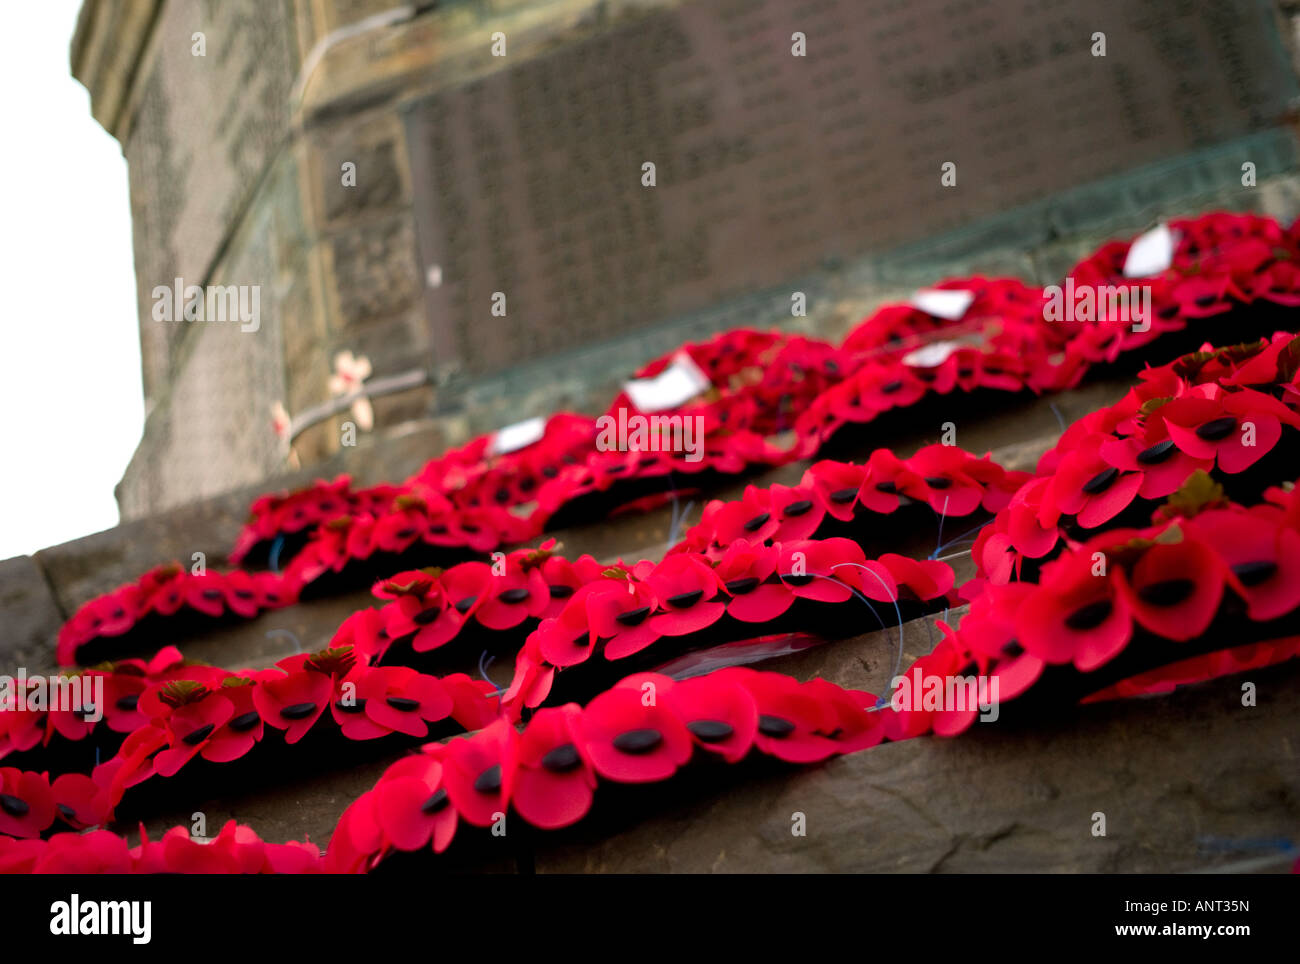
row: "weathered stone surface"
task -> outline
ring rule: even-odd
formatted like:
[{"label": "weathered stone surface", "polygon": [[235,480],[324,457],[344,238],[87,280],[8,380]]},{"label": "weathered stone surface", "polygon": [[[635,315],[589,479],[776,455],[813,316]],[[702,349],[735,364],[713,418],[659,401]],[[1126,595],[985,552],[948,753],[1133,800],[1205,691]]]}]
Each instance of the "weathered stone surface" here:
[{"label": "weathered stone surface", "polygon": [[118,132],[129,164],[147,396],[155,399],[173,382],[170,366],[188,333],[186,326],[160,326],[150,320],[151,290],[181,276],[187,285],[211,283],[209,274],[219,248],[228,242],[257,183],[268,169],[274,152],[288,139],[288,95],[297,65],[291,0],[245,0],[221,5],[179,0],[164,5],[136,77],[134,125]]},{"label": "weathered stone surface", "polygon": [[64,617],[59,605],[36,560],[26,555],[0,561],[0,611],[3,615],[3,629],[0,638],[0,672],[8,672],[18,666],[25,666],[34,673],[50,664],[55,638]]}]

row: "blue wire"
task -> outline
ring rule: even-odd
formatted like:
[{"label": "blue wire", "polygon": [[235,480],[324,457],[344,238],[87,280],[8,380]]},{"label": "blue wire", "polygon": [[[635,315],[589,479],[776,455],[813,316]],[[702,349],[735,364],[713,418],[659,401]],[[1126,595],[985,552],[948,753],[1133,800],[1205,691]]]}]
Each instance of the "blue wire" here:
[{"label": "blue wire", "polygon": [[[864,603],[877,619],[883,631],[887,632],[888,628],[873,605],[863,594],[853,587],[829,576],[818,573],[810,573],[814,577],[828,580],[843,586]],[[893,602],[898,622],[899,637],[898,642],[898,651],[893,676],[897,676],[901,665],[903,650],[903,637],[901,611],[897,598]],[[888,587],[875,572],[860,564],[854,563],[840,563],[830,567],[834,569],[843,566],[852,566],[863,569],[875,577],[888,592]],[[795,574],[784,574],[791,577]]]},{"label": "blue wire", "polygon": [[966,536],[980,531],[995,520],[990,518],[989,520],[962,533],[950,542],[945,544],[941,544],[928,559],[935,560],[941,552],[956,545],[960,544],[964,541]]},{"label": "blue wire", "polygon": [[945,496],[943,508],[943,512],[939,514],[939,518],[935,556],[942,550],[942,533],[944,522],[946,518],[946,513],[949,502],[949,497]]},{"label": "blue wire", "polygon": [[496,658],[488,656],[486,666],[483,659],[487,656],[487,649],[480,654],[479,667],[479,671],[482,678],[495,688],[493,692],[487,695],[498,697],[505,693],[509,687],[498,687],[496,683],[487,675],[487,668]]},{"label": "blue wire", "polygon": [[282,533],[276,536],[269,553],[269,564],[272,571],[276,574],[280,574],[279,563],[279,559],[285,540],[285,535]]}]

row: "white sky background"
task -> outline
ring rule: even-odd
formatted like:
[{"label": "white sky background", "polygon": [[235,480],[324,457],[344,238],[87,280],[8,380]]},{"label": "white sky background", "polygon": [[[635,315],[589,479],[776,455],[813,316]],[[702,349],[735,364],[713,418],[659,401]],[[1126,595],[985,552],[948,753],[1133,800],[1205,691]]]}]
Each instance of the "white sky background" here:
[{"label": "white sky background", "polygon": [[0,560],[116,525],[118,514],[113,492],[142,434],[143,406],[126,165],[117,142],[91,116],[88,92],[70,75],[69,44],[81,0],[26,0],[4,4],[0,46],[0,360]]}]

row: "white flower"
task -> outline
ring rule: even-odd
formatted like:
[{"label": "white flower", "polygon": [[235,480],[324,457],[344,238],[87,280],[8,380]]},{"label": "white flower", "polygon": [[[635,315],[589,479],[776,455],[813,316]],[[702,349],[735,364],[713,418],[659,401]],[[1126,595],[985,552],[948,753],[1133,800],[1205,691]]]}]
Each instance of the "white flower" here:
[{"label": "white flower", "polygon": [[337,353],[334,359],[334,372],[329,381],[329,389],[332,395],[337,397],[358,394],[351,404],[351,412],[359,428],[364,431],[368,431],[373,427],[374,417],[373,408],[368,398],[364,394],[364,382],[372,373],[371,361],[365,356],[354,356],[350,349]]},{"label": "white flower", "polygon": [[329,380],[329,388],[332,395],[339,396],[350,394],[361,390],[363,381],[372,374],[372,366],[367,356],[355,357],[349,349],[336,354],[334,361],[335,372]]}]

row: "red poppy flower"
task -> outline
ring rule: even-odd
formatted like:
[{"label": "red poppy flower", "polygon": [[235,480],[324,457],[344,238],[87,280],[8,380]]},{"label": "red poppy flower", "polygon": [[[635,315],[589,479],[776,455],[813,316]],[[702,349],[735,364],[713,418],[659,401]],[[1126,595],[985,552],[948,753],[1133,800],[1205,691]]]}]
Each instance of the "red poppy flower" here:
[{"label": "red poppy flower", "polygon": [[245,618],[251,618],[259,612],[259,593],[257,585],[251,575],[238,569],[224,574],[225,604],[230,611]]},{"label": "red poppy flower", "polygon": [[231,706],[230,717],[213,731],[198,749],[204,759],[214,762],[226,762],[237,759],[248,753],[263,736],[264,730],[263,722],[254,705],[255,682],[252,678],[243,676],[232,676],[223,681],[219,693]]},{"label": "red poppy flower", "polygon": [[[382,608],[379,614],[383,624],[382,638],[389,640],[411,637],[411,646],[415,652],[426,652],[444,645],[457,636],[468,617],[458,608],[449,606],[441,581],[427,573],[404,573],[376,587],[375,593],[395,599],[394,603]],[[468,611],[472,603],[463,607]]]},{"label": "red poppy flower", "polygon": [[547,588],[548,598],[540,610],[533,613],[538,619],[557,617],[567,602],[580,587],[598,575],[602,567],[590,556],[584,556],[573,562],[549,551],[555,544],[554,540],[549,540],[525,559],[525,566],[538,569]]},{"label": "red poppy flower", "polygon": [[126,841],[121,837],[104,829],[88,833],[61,833],[53,835],[46,843],[42,852],[29,872],[43,874],[124,874],[133,871]]},{"label": "red poppy flower", "polygon": [[69,621],[61,627],[57,643],[56,656],[61,665],[74,664],[77,650],[89,640],[102,636],[116,636],[125,633],[134,626],[141,612],[141,595],[138,586],[130,585],[90,601],[80,608]]},{"label": "red poppy flower", "polygon": [[[635,684],[627,685],[627,680],[597,696],[582,711],[581,728],[587,756],[599,774],[617,782],[638,783],[666,779],[691,758],[693,744],[691,733],[668,707],[667,694],[673,687],[653,674],[639,674],[630,678]],[[652,683],[654,690],[644,690],[637,684]]]},{"label": "red poppy flower", "polygon": [[429,507],[424,498],[411,494],[404,494],[395,499],[390,511],[379,515],[375,521],[372,539],[375,548],[389,553],[401,553],[418,541],[428,532],[430,524]]},{"label": "red poppy flower", "polygon": [[199,574],[190,573],[185,584],[185,601],[188,606],[208,616],[219,617],[225,612],[226,598],[226,584],[224,575],[215,571],[207,571]]},{"label": "red poppy flower", "polygon": [[[346,674],[336,680],[330,707],[332,717],[339,726],[344,737],[350,740],[362,741],[387,736],[394,732],[393,728],[376,721],[367,714],[368,698],[360,692],[363,684],[377,670],[359,663]],[[373,685],[377,688],[382,688],[382,681],[378,680]]]},{"label": "red poppy flower", "polygon": [[863,564],[866,560],[858,544],[846,538],[832,538],[823,540],[807,540],[784,543],[780,546],[778,568],[781,581],[797,596],[821,602],[838,603],[849,599],[852,594],[849,586],[860,584],[851,564]]},{"label": "red poppy flower", "polygon": [[264,722],[278,729],[285,730],[285,741],[290,744],[298,743],[329,705],[333,689],[333,679],[328,675],[308,669],[302,669],[286,673],[278,668],[260,673],[253,695],[254,706]]},{"label": "red poppy flower", "polygon": [[538,710],[512,747],[505,769],[506,777],[505,794],[519,814],[531,824],[547,830],[568,826],[580,820],[590,809],[597,781],[591,763],[587,760],[580,725],[581,711],[574,703],[560,707]]},{"label": "red poppy flower", "polygon": [[491,630],[505,630],[518,626],[531,616],[544,610],[550,601],[549,589],[541,572],[535,568],[524,569],[519,566],[518,559],[507,558],[505,573],[494,576],[481,604],[477,607],[475,615],[479,622]]},{"label": "red poppy flower", "polygon": [[330,642],[331,647],[350,647],[363,661],[368,662],[381,656],[388,650],[392,640],[385,625],[385,610],[373,608],[366,608],[353,613],[344,619]]},{"label": "red poppy flower", "polygon": [[740,539],[728,546],[715,571],[730,598],[726,611],[733,618],[742,622],[755,623],[769,622],[783,614],[792,606],[796,598],[790,587],[775,577],[781,553],[778,547],[767,547]]},{"label": "red poppy flower", "polygon": [[754,698],[735,676],[721,671],[680,681],[670,688],[665,698],[670,709],[686,726],[697,746],[732,763],[744,758],[752,747],[758,724],[758,709]]},{"label": "red poppy flower", "polygon": [[649,622],[656,634],[664,636],[680,636],[700,631],[720,620],[726,611],[722,583],[709,563],[698,556],[682,554],[668,556],[645,577],[644,583],[658,600],[661,611],[651,616]]},{"label": "red poppy flower", "polygon": [[1270,451],[1280,439],[1282,418],[1295,425],[1295,415],[1270,396],[1247,389],[1225,393],[1214,399],[1187,396],[1172,401],[1158,409],[1170,439],[1185,453],[1195,459],[1208,460],[1217,459],[1218,467],[1231,475],[1244,471]]},{"label": "red poppy flower", "polygon": [[162,860],[167,872],[185,874],[228,874],[244,872],[237,856],[229,846],[219,847],[214,840],[211,844],[201,843],[193,839],[186,827],[174,827],[166,832],[161,840]]},{"label": "red poppy flower", "polygon": [[452,806],[444,778],[445,771],[442,761],[433,755],[422,753],[404,758],[388,770],[373,791],[373,814],[383,836],[400,850],[415,851],[431,844],[435,853],[445,852],[454,837],[458,820],[456,807]]},{"label": "red poppy flower", "polygon": [[555,669],[540,653],[540,649],[534,641],[539,638],[540,628],[529,639],[518,655],[511,683],[501,697],[501,708],[508,711],[512,719],[518,719],[520,705],[531,707],[538,707],[549,693],[554,681]]},{"label": "red poppy flower", "polygon": [[453,701],[442,682],[435,677],[420,673],[408,667],[374,667],[365,672],[356,686],[356,701],[368,719],[389,731],[401,732],[414,737],[426,737],[428,730],[427,723],[443,720],[451,714]]},{"label": "red poppy flower", "polygon": [[[970,612],[961,622],[958,642],[998,680],[999,700],[1009,700],[1028,689],[1041,675],[1046,661],[1025,648],[1016,636],[1016,619],[1021,605],[1038,590],[1034,584],[1015,582],[995,587],[972,601]],[[946,631],[946,625],[940,622],[941,631]]]},{"label": "red poppy flower", "polygon": [[1300,655],[1300,636],[1270,642],[1253,644],[1202,654],[1188,659],[1166,664],[1128,678],[1090,694],[1079,702],[1088,703],[1137,696],[1168,693],[1183,685],[1205,681],[1249,669],[1262,668]]},{"label": "red poppy flower", "polygon": [[473,825],[485,827],[491,826],[507,808],[503,767],[512,753],[510,746],[519,736],[506,719],[499,719],[469,738],[454,739],[447,744],[444,759],[443,783],[460,817]]},{"label": "red poppy flower", "polygon": [[160,721],[154,721],[128,735],[116,755],[94,768],[91,774],[92,779],[107,791],[110,810],[118,804],[127,789],[152,777],[155,771],[153,757],[157,752],[168,745],[167,727]]},{"label": "red poppy flower", "polygon": [[[801,487],[813,489],[820,514],[827,514],[843,522],[852,521],[854,514],[854,509],[859,497],[859,492],[868,474],[868,466],[825,460],[814,463],[805,473],[801,482]],[[895,496],[894,507],[898,503]],[[808,538],[811,533],[801,538]]]},{"label": "red poppy flower", "polygon": [[1231,570],[1230,585],[1247,603],[1249,619],[1265,621],[1280,617],[1300,606],[1300,534],[1293,528],[1280,527],[1261,513],[1224,510],[1211,510],[1200,514],[1185,523],[1187,530],[1210,545]]},{"label": "red poppy flower", "polygon": [[495,505],[460,510],[459,528],[466,546],[480,552],[489,552],[501,544],[526,541],[536,535],[535,524],[527,519],[522,519],[507,510]]},{"label": "red poppy flower", "polygon": [[0,712],[0,760],[12,752],[19,752],[28,750],[40,743],[47,735],[48,718],[45,710],[25,709],[6,709]]},{"label": "red poppy flower", "polygon": [[963,471],[983,487],[984,493],[981,503],[984,509],[990,512],[997,512],[1009,505],[1012,498],[1025,485],[1034,480],[1034,474],[1029,472],[1007,470],[997,463],[987,454],[981,459],[967,453],[963,453],[965,458]]},{"label": "red poppy flower", "polygon": [[[344,551],[348,559],[368,559],[376,550],[375,537],[378,523],[376,515],[358,511],[352,514],[349,523],[344,525],[340,522],[337,530],[344,539]],[[289,571],[293,573],[304,554],[299,554],[290,566]]]},{"label": "red poppy flower", "polygon": [[[605,640],[605,655],[610,660],[625,658],[651,645],[662,635],[649,618],[656,608],[659,601],[650,586],[630,577],[626,578],[608,578],[592,585],[591,591],[583,597],[592,644],[598,639]],[[557,665],[546,649],[542,649],[548,660]],[[563,612],[557,625],[565,620]],[[577,634],[572,640],[577,646]]]},{"label": "red poppy flower", "polygon": [[1180,316],[1187,319],[1207,317],[1229,311],[1233,306],[1233,297],[1238,294],[1228,274],[1190,277],[1176,284],[1172,290],[1172,296],[1178,305]]},{"label": "red poppy flower", "polygon": [[49,851],[49,842],[37,838],[21,839],[0,835],[0,874],[28,874],[33,872],[36,865]]},{"label": "red poppy flower", "polygon": [[143,676],[118,665],[114,671],[105,675],[103,696],[105,721],[109,729],[117,733],[130,733],[146,722],[145,715],[138,710],[138,701],[147,684]]},{"label": "red poppy flower", "polygon": [[260,572],[252,575],[254,590],[257,595],[257,604],[260,609],[272,609],[290,605],[297,601],[302,584],[296,582],[290,573],[280,574],[269,572]]},{"label": "red poppy flower", "polygon": [[344,810],[332,835],[323,863],[323,873],[364,873],[385,846],[385,835],[379,824],[376,813],[378,797],[375,791],[363,794]]},{"label": "red poppy flower", "polygon": [[851,400],[839,408],[843,417],[851,421],[870,421],[879,413],[895,407],[904,407],[916,404],[925,394],[928,388],[926,382],[907,366],[891,364],[871,364],[865,366],[842,384],[852,389]]},{"label": "red poppy flower", "polygon": [[877,449],[868,460],[866,474],[862,482],[859,498],[862,505],[874,512],[881,513],[890,513],[896,510],[902,502],[900,497],[905,491],[925,492],[925,484],[923,476],[912,468],[908,462],[897,458],[892,452],[886,449]]},{"label": "red poppy flower", "polygon": [[53,823],[56,815],[56,805],[54,795],[45,776],[8,767],[0,767],[0,832],[16,837],[36,837]]},{"label": "red poppy flower", "polygon": [[[1050,493],[1050,478],[1037,478],[1027,483],[1013,495],[1006,509],[1006,532],[1010,545],[1023,555],[1032,558],[1040,558],[1053,549],[1059,540],[1059,534],[1053,512],[1044,505]],[[1044,525],[1044,518],[1051,521]]]},{"label": "red poppy flower", "polygon": [[174,562],[151,570],[142,577],[140,582],[143,599],[141,606],[141,612],[154,612],[166,616],[175,614],[184,603],[185,597],[184,593],[187,574],[183,568]]},{"label": "red poppy flower", "polygon": [[970,456],[954,446],[935,444],[922,448],[907,462],[920,485],[910,478],[899,491],[919,501],[927,502],[936,512],[946,516],[966,516],[979,509],[984,497],[984,488],[965,471]]},{"label": "red poppy flower", "polygon": [[1038,521],[1045,527],[1054,523],[1053,511],[1076,516],[1080,526],[1095,529],[1122,512],[1135,498],[1143,480],[1142,474],[1136,472],[1124,473],[1106,462],[1099,452],[1104,437],[1096,435],[1087,438],[1061,458],[1048,492],[1044,497]]},{"label": "red poppy flower", "polygon": [[1106,663],[1122,650],[1132,636],[1132,621],[1129,606],[1116,578],[1114,566],[1101,567],[1089,554],[1071,553],[1044,566],[1040,584],[1022,603],[1015,619],[1016,638],[1029,652],[1048,663],[1058,664],[1072,661],[1079,670],[1088,672]]},{"label": "red poppy flower", "polygon": [[[918,560],[892,553],[885,553],[880,556],[875,567],[869,562],[865,565],[878,573],[882,567],[890,579],[876,580],[864,572],[860,577],[860,587],[869,597],[883,601],[891,601],[900,595],[926,601],[942,598],[948,594],[953,587],[955,576],[948,564],[938,560]],[[890,582],[896,583],[900,590],[891,590]],[[872,582],[876,582],[875,593],[871,592]]]},{"label": "red poppy flower", "polygon": [[[946,680],[957,674],[958,668],[971,661],[959,637],[948,631],[932,651],[913,661],[900,676],[891,681],[891,691],[887,699],[882,699],[878,710],[885,736],[895,742],[913,738],[932,731],[937,721],[942,720],[947,730],[953,733],[970,722],[964,717],[946,710],[941,700],[936,700],[932,694],[942,693]],[[937,682],[939,690],[931,690]]]},{"label": "red poppy flower", "polygon": [[472,678],[462,672],[441,677],[441,683],[452,701],[450,716],[466,730],[480,730],[501,715],[500,703],[497,686],[485,680]]},{"label": "red poppy flower", "polygon": [[1251,299],[1260,299],[1289,307],[1300,306],[1300,271],[1293,260],[1279,260],[1259,270],[1251,276],[1239,279],[1238,286],[1242,294]]},{"label": "red poppy flower", "polygon": [[54,780],[51,789],[59,817],[77,830],[106,823],[110,814],[107,792],[86,775],[77,773],[66,773]]},{"label": "red poppy flower", "polygon": [[1121,438],[1109,438],[1100,445],[1099,453],[1109,464],[1123,471],[1141,473],[1142,481],[1137,493],[1145,499],[1159,499],[1177,491],[1191,474],[1197,470],[1208,471],[1213,468],[1213,458],[1195,458],[1177,447],[1169,435],[1164,419],[1155,419],[1142,434]]},{"label": "red poppy flower", "polygon": [[779,519],[772,514],[770,492],[766,489],[748,485],[741,500],[735,501],[712,501],[705,508],[700,525],[713,532],[713,542],[723,547],[739,537],[755,541],[767,541],[773,536],[779,525]]},{"label": "red poppy flower", "polygon": [[807,763],[823,760],[842,751],[821,701],[825,694],[821,687],[809,688],[784,675],[733,670],[739,682],[753,695],[759,714],[755,733],[755,745],[763,752],[788,762]]},{"label": "red poppy flower", "polygon": [[491,598],[495,580],[491,566],[482,562],[473,561],[458,564],[444,571],[438,581],[446,598],[449,608],[465,619],[472,617]]},{"label": "red poppy flower", "polygon": [[53,677],[50,681],[50,697],[53,704],[55,694],[54,689],[56,685],[71,697],[78,694],[81,704],[64,709],[61,705],[47,711],[46,743],[53,732],[57,732],[66,739],[75,741],[83,739],[93,731],[97,723],[95,717],[102,716],[103,707],[95,707],[95,680],[104,678],[105,674],[93,670],[74,676]]},{"label": "red poppy flower", "polygon": [[1175,543],[1158,543],[1145,549],[1125,577],[1119,580],[1133,617],[1147,629],[1165,638],[1184,641],[1201,635],[1213,619],[1222,598],[1227,572],[1223,562],[1209,547],[1197,539],[1185,537]]},{"label": "red poppy flower", "polygon": [[233,704],[221,694],[210,693],[197,701],[186,703],[173,709],[167,720],[170,744],[168,748],[161,751],[154,758],[155,771],[163,776],[172,776],[186,763],[202,750],[218,728],[223,727],[233,716]]},{"label": "red poppy flower", "polygon": [[[819,701],[823,711],[823,722],[819,733],[836,744],[838,753],[851,753],[877,745],[884,738],[884,724],[880,716],[867,708],[875,706],[876,698],[868,693],[844,689],[821,678],[815,678],[802,684],[802,689]],[[765,735],[778,739],[771,732]]]},{"label": "red poppy flower", "polygon": [[272,874],[301,874],[322,872],[321,852],[316,846],[308,842],[288,841],[283,844],[266,843],[265,848],[265,862],[261,872]]}]

